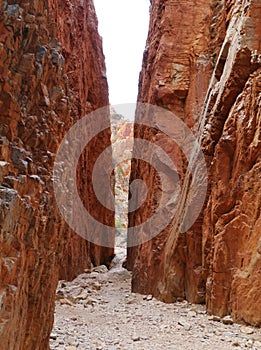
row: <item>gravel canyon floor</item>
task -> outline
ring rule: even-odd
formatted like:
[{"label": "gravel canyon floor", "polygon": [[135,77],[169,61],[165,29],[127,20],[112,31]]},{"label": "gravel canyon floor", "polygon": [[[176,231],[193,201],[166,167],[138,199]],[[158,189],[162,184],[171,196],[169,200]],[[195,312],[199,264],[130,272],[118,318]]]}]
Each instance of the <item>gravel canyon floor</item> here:
[{"label": "gravel canyon floor", "polygon": [[185,350],[192,349],[221,350],[250,348],[256,350],[261,349],[261,330],[242,325],[234,324],[229,316],[220,321],[217,317],[207,316],[204,305],[193,305],[183,301],[172,304],[165,304],[149,296],[131,293],[131,274],[121,267],[124,252],[121,250],[116,257],[117,263],[108,271],[105,266],[94,268],[91,273],[84,273],[71,282],[60,281],[57,291],[57,296],[54,328],[50,338],[51,350],[57,349],[66,350],[97,350],[136,349],[145,350],[170,349]]}]

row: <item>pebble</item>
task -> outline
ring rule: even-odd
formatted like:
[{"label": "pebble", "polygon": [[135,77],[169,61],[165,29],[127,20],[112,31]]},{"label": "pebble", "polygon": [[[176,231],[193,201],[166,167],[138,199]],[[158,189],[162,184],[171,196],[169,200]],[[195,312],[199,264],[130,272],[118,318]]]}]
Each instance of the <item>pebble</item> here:
[{"label": "pebble", "polygon": [[141,340],[140,336],[133,336],[132,339],[134,342],[139,341]]},{"label": "pebble", "polygon": [[260,341],[256,341],[255,340],[254,345],[257,349],[261,349],[261,342]]},{"label": "pebble", "polygon": [[208,316],[208,319],[212,321],[220,322],[221,321],[221,317],[214,315],[210,315],[212,316]]},{"label": "pebble", "polygon": [[253,328],[245,326],[242,326],[240,329],[241,332],[245,334],[249,334],[248,335],[255,333],[254,332]]},{"label": "pebble", "polygon": [[240,345],[241,344],[237,341],[233,341],[235,342],[232,342],[232,346],[239,347]]},{"label": "pebble", "polygon": [[50,338],[56,340],[58,336],[58,334],[56,333],[51,333]]},{"label": "pebble", "polygon": [[99,301],[97,299],[93,298],[88,298],[88,300],[86,302],[87,305],[93,305],[97,303],[99,303]]},{"label": "pebble", "polygon": [[64,298],[65,299],[60,299],[60,304],[62,305],[66,305],[73,306],[74,304],[70,301],[68,299]]},{"label": "pebble", "polygon": [[67,342],[69,345],[74,345],[75,341],[75,339],[73,338],[69,338],[68,337]]},{"label": "pebble", "polygon": [[226,325],[232,325],[234,323],[232,317],[229,315],[226,316],[222,318],[222,322]]},{"label": "pebble", "polygon": [[194,311],[189,311],[187,315],[189,317],[196,317],[197,313]]},{"label": "pebble", "polygon": [[83,300],[87,299],[88,295],[88,293],[89,292],[86,291],[82,292],[82,293],[78,295],[74,298],[76,301]]},{"label": "pebble", "polygon": [[108,268],[104,265],[100,265],[100,266],[93,268],[93,270],[91,271],[99,273],[104,273],[108,272]]},{"label": "pebble", "polygon": [[191,329],[191,325],[183,319],[179,319],[178,324],[184,327],[185,330],[188,331]]},{"label": "pebble", "polygon": [[[105,272],[94,272],[83,274],[70,282],[60,282],[57,292],[63,292],[63,297],[56,300],[55,324],[50,339],[50,350],[146,350],[192,350],[230,350],[234,348],[243,349],[261,350],[261,331],[253,327],[234,324],[231,317],[227,316],[222,319],[216,316],[207,316],[204,306],[200,305],[193,305],[183,300],[174,304],[164,304],[150,295],[143,296],[131,293],[131,274],[124,272],[121,267],[116,266]],[[78,299],[85,295],[89,294],[86,299]],[[218,323],[212,321],[223,321]],[[75,299],[75,303],[70,302]]]}]

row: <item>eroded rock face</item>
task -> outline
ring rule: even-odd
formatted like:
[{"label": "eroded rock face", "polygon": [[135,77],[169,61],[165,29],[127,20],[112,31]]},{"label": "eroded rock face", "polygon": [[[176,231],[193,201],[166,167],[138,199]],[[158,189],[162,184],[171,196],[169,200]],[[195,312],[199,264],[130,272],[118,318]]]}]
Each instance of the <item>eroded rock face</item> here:
[{"label": "eroded rock face", "polygon": [[[84,270],[91,267],[91,259],[94,264],[109,264],[114,250],[92,245],[75,234],[64,222],[55,203],[52,179],[53,164],[58,147],[66,132],[77,120],[92,110],[108,105],[108,93],[104,62],[100,38],[97,32],[97,21],[92,1],[6,1],[0,0],[0,184],[0,343],[2,349],[47,349],[52,326],[55,294],[58,278],[71,279]],[[86,149],[79,162],[78,171],[78,188],[85,205],[101,215],[113,226],[114,218],[99,207],[90,187],[91,178],[85,162],[94,163],[99,151],[110,144],[110,133],[108,129],[101,139],[93,140],[91,147]]]},{"label": "eroded rock face", "polygon": [[[208,188],[206,201],[200,216],[195,223],[185,234],[181,233],[181,224],[190,205],[189,173],[186,169],[186,162],[178,147],[169,145],[163,135],[147,130],[135,129],[135,137],[142,137],[154,142],[160,142],[166,151],[175,161],[181,182],[182,189],[174,218],[168,227],[154,239],[137,247],[128,249],[128,268],[133,270],[132,287],[134,291],[153,295],[167,302],[172,302],[181,297],[196,303],[207,302],[208,312],[223,316],[230,313],[237,320],[257,325],[261,324],[260,302],[261,274],[260,237],[260,150],[260,72],[261,8],[258,1],[199,1],[196,8],[193,1],[179,3],[169,0],[152,2],[150,28],[140,79],[139,100],[164,107],[183,120],[194,132],[204,153],[208,168]],[[147,165],[135,159],[132,163],[131,180],[143,177],[149,188],[148,202],[156,204],[162,189],[155,172]],[[136,225],[148,218],[153,210],[149,205],[134,213],[129,213],[130,226]],[[193,162],[194,167],[200,171],[198,164]]]},{"label": "eroded rock face", "polygon": [[115,247],[126,247],[128,220],[128,214],[129,178],[130,174],[133,143],[133,122],[126,120],[120,115],[116,113],[113,109],[111,112],[111,129],[112,135],[111,139],[112,145],[113,160],[116,165],[114,170],[115,178],[115,224],[116,232]]}]

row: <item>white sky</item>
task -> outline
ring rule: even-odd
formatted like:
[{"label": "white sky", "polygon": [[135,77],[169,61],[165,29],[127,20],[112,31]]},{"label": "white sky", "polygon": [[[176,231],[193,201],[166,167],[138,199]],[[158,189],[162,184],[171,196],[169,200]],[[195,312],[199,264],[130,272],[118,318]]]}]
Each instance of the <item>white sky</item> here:
[{"label": "white sky", "polygon": [[141,69],[142,62],[142,58],[148,32],[149,16],[149,10],[150,0],[94,0],[95,7],[99,22],[99,32],[103,39],[103,46],[106,62],[108,83],[109,83],[110,102],[112,105],[124,103],[135,103],[137,98],[139,73]]}]

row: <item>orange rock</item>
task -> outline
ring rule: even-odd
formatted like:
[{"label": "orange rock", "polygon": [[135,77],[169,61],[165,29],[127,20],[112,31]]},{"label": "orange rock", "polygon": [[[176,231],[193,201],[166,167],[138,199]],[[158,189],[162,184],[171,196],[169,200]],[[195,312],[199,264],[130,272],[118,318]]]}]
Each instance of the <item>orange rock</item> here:
[{"label": "orange rock", "polygon": [[[221,316],[231,314],[235,320],[257,325],[261,325],[260,294],[261,287],[260,224],[260,198],[261,194],[260,161],[261,150],[260,135],[260,71],[261,9],[258,0],[252,0],[248,6],[233,0],[228,2],[212,2],[201,0],[195,8],[193,1],[179,3],[169,0],[152,0],[150,27],[140,80],[139,101],[155,104],[170,110],[184,121],[194,132],[200,143],[208,164],[209,184],[205,207],[195,224],[185,234],[181,233],[180,225],[189,206],[190,195],[189,187],[185,186],[188,173],[181,151],[177,148],[165,147],[170,157],[175,158],[180,178],[183,183],[178,210],[170,225],[154,239],[137,247],[128,248],[128,268],[133,270],[132,288],[134,292],[150,293],[162,300],[172,302],[179,298],[185,298],[191,302],[201,303],[206,302],[209,313]],[[157,205],[157,197],[162,190],[155,173],[149,166],[138,160],[133,160],[132,165],[131,181],[140,177],[148,184],[149,194],[148,202]],[[140,209],[129,214],[130,226],[134,226],[147,219],[153,210],[150,205],[144,206]],[[135,135],[153,141],[162,139],[162,146],[167,144],[163,136],[136,128]]]},{"label": "orange rock", "polygon": [[[100,37],[97,32],[97,21],[92,1],[38,1],[21,1],[17,4],[9,5],[0,0],[1,23],[0,30],[0,194],[0,337],[1,349],[48,349],[49,337],[52,328],[56,287],[59,278],[71,279],[91,266],[91,259],[98,264],[109,264],[113,254],[113,250],[92,245],[74,233],[64,222],[55,204],[52,177],[53,163],[57,149],[67,130],[80,118],[91,111],[108,104],[107,80],[103,77],[105,68]],[[110,145],[110,132],[106,131],[102,140],[95,140],[79,162],[78,187],[83,196],[84,203],[113,225],[114,217],[99,205],[91,193],[90,178],[85,166],[86,159],[93,163],[102,147]]]}]

